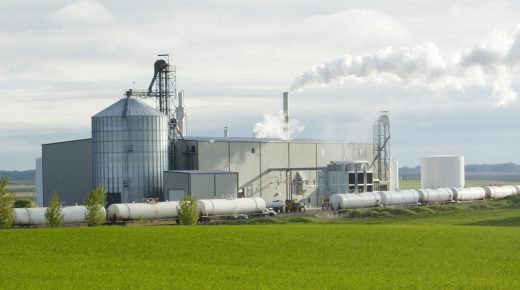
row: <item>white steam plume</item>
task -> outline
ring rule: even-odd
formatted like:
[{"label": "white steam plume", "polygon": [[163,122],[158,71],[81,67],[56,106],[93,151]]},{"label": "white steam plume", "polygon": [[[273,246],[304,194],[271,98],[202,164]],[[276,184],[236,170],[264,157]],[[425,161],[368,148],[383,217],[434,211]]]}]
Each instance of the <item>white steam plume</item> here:
[{"label": "white steam plume", "polygon": [[258,122],[256,123],[253,131],[256,137],[261,138],[276,138],[288,140],[292,138],[295,133],[298,133],[304,130],[304,126],[296,119],[292,118],[289,120],[288,129],[287,133],[284,132],[284,116],[282,111],[276,112],[278,113],[268,112],[264,114],[262,122]]},{"label": "white steam plume", "polygon": [[355,78],[363,80],[373,78],[394,79],[406,86],[422,86],[432,90],[442,90],[450,88],[461,90],[471,86],[486,87],[492,87],[492,93],[496,100],[497,107],[504,106],[516,100],[517,94],[512,87],[511,75],[513,70],[520,62],[520,25],[513,37],[502,31],[497,31],[483,41],[464,53],[457,53],[451,58],[443,57],[437,45],[430,42],[410,47],[403,47],[396,49],[389,47],[372,54],[361,56],[346,55],[341,58],[331,61],[325,61],[321,65],[303,73],[295,79],[289,90],[294,91],[308,87],[324,85],[335,80],[346,80]]}]

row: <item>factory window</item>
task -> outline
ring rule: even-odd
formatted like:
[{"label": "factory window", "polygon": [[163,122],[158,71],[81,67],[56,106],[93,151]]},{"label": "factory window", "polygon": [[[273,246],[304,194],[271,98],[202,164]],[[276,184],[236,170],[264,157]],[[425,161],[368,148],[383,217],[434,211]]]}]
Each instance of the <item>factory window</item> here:
[{"label": "factory window", "polygon": [[252,148],[251,151],[252,154],[256,153],[255,152],[255,148]]}]

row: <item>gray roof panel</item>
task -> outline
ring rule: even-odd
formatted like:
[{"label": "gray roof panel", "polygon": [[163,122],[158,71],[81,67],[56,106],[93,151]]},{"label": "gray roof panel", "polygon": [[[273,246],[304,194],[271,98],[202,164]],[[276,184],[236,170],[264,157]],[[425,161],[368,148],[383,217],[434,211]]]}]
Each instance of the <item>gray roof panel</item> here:
[{"label": "gray roof panel", "polygon": [[126,116],[165,116],[163,113],[148,105],[136,99],[128,98],[130,99],[124,98],[119,100],[115,103],[96,114],[92,117],[119,117],[123,116],[127,102],[128,104]]}]

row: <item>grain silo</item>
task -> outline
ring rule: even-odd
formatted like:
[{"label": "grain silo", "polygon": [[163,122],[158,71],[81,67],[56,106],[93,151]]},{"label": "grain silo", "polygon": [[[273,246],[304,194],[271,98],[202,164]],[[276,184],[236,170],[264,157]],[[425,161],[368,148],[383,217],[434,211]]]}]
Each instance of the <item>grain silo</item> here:
[{"label": "grain silo", "polygon": [[112,202],[139,202],[146,198],[162,198],[163,171],[167,170],[168,164],[168,119],[166,115],[138,100],[127,97],[120,100],[92,117],[92,145],[93,179],[94,186],[103,185],[107,193],[107,201]]}]

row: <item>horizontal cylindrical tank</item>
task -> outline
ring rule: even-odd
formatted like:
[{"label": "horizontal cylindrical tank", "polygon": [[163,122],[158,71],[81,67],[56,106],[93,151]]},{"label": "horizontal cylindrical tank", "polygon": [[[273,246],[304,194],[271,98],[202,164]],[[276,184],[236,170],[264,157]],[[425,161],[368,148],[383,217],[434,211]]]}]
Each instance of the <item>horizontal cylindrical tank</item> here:
[{"label": "horizontal cylindrical tank", "polygon": [[486,192],[486,198],[491,198],[489,199],[496,198],[503,198],[512,195],[516,194],[517,189],[513,186],[485,186],[483,187]]},{"label": "horizontal cylindrical tank", "polygon": [[464,188],[464,156],[448,156],[428,156],[422,158],[421,167],[421,188]]},{"label": "horizontal cylindrical tank", "polygon": [[142,219],[147,220],[160,219],[177,218],[180,207],[180,201],[167,201],[169,202],[147,203],[133,203],[113,204],[109,206],[107,210],[108,214],[108,218],[112,220],[137,220]]},{"label": "horizontal cylindrical tank", "polygon": [[453,197],[453,193],[450,189],[446,188],[440,188],[438,189],[418,189],[414,190],[419,194],[419,202],[422,203],[431,203],[446,202],[451,201]]},{"label": "horizontal cylindrical tank", "polygon": [[199,210],[202,214],[206,216],[215,215],[227,215],[243,213],[250,213],[261,212],[266,209],[266,203],[263,198],[255,197],[250,198],[226,199],[214,199],[198,200],[198,206]]},{"label": "horizontal cylindrical tank", "polygon": [[419,203],[419,194],[414,190],[404,190],[402,191],[383,191],[377,192],[381,198],[381,204],[385,206],[402,205],[411,205]]},{"label": "horizontal cylindrical tank", "polygon": [[[42,225],[46,224],[45,213],[48,207],[43,207],[39,208],[14,208],[15,222],[16,225]],[[67,207],[62,207],[61,212],[63,216],[63,224],[68,224],[85,223],[86,221],[87,208],[84,206],[65,206]],[[100,211],[102,212],[105,217],[106,214],[105,208],[101,207]]]},{"label": "horizontal cylindrical tank", "polygon": [[514,185],[512,186],[516,189],[516,193],[514,194],[520,194],[520,185]]},{"label": "horizontal cylindrical tank", "polygon": [[271,208],[275,209],[284,208],[285,206],[285,201],[283,200],[276,200],[272,201],[266,202],[266,206],[267,208]]},{"label": "horizontal cylindrical tank", "polygon": [[458,201],[464,201],[477,200],[484,199],[486,196],[486,191],[481,187],[471,187],[467,188],[450,188],[453,193],[453,200]]},{"label": "horizontal cylindrical tank", "polygon": [[371,192],[356,194],[347,193],[341,194],[334,194],[329,197],[329,202],[333,210],[358,208],[375,207],[379,206],[381,200],[379,195],[375,193]]}]

